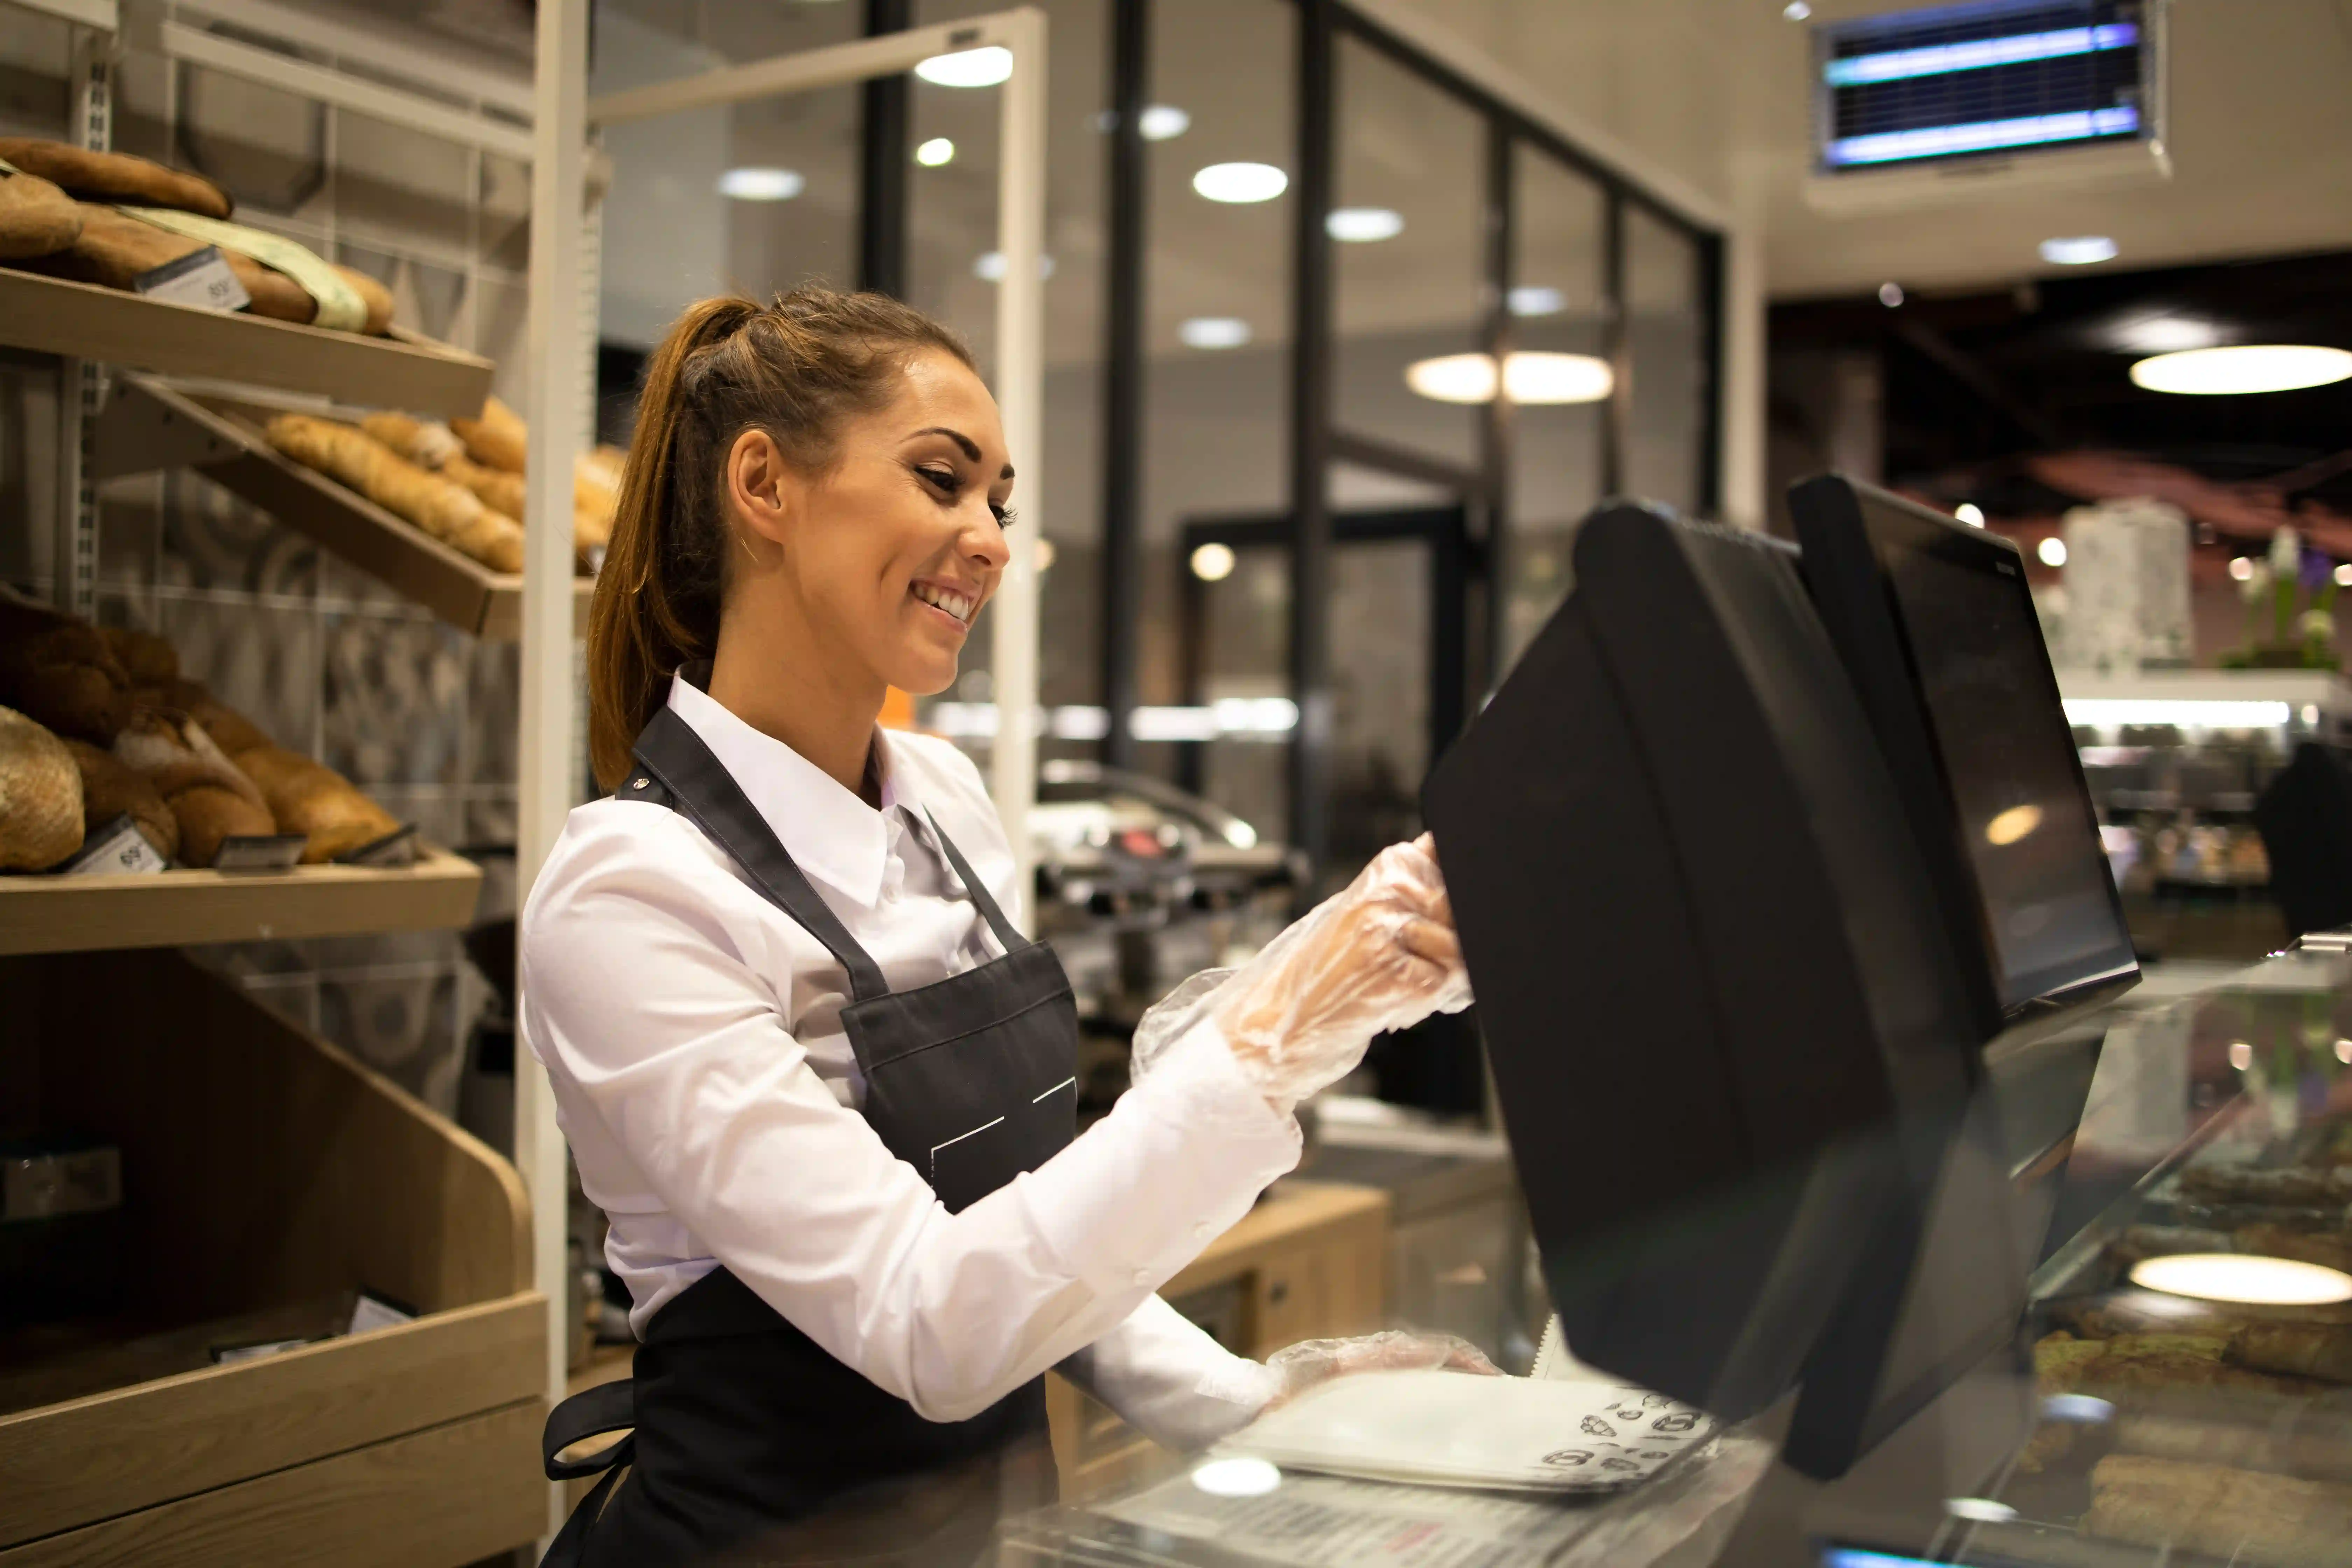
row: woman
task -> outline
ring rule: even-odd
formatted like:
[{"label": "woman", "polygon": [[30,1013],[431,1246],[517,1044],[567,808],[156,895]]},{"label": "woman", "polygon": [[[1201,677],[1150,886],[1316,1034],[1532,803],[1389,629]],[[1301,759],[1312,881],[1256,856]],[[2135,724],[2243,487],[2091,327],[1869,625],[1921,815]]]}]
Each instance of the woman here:
[{"label": "woman", "polygon": [[1270,1368],[1230,1355],[1152,1294],[1298,1157],[1295,1103],[1352,1068],[1371,1035],[1468,999],[1441,882],[1427,844],[1398,847],[1237,973],[1192,980],[1139,1031],[1136,1085],[1098,1125],[1074,1140],[1076,1010],[1056,960],[1015,931],[1011,852],[972,765],[946,743],[876,729],[886,690],[941,691],[1006,562],[1013,472],[995,406],[955,336],[894,300],[807,288],[770,302],[708,300],[684,314],[650,363],[614,529],[590,615],[591,742],[604,799],[573,811],[522,916],[521,1033],[549,1073],[585,1192],[609,1216],[608,1262],[633,1291],[635,1380],[565,1405],[550,1423],[549,1455],[593,1431],[634,1426],[625,1458],[569,1523],[550,1560],[644,1565],[695,1561],[889,1481],[985,1458],[1043,1428],[1042,1373],[1059,1365],[1149,1434],[1182,1446],[1213,1441],[1304,1379],[1355,1364],[1458,1364],[1488,1371],[1468,1348],[1396,1336],[1315,1346]]}]

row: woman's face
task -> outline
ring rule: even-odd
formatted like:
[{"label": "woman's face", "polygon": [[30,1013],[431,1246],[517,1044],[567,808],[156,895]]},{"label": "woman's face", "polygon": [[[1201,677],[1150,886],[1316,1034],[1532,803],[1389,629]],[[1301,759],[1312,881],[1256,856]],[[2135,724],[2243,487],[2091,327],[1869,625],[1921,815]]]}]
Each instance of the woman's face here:
[{"label": "woman's face", "polygon": [[782,551],[782,574],[822,647],[862,666],[863,674],[918,696],[937,693],[952,684],[972,621],[993,593],[1010,555],[1004,535],[1013,477],[995,403],[974,372],[949,355],[933,350],[912,356],[901,374],[898,396],[880,412],[853,419],[840,433],[837,463],[815,480],[786,482],[787,503],[771,535]]}]

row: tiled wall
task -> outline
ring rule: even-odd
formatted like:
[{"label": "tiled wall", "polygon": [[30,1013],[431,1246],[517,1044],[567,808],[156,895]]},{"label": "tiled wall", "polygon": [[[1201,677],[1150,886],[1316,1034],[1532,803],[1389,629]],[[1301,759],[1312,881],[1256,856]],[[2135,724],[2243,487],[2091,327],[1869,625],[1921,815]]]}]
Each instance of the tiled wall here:
[{"label": "tiled wall", "polygon": [[[112,481],[102,491],[99,618],[169,636],[189,671],[286,744],[320,757],[444,846],[513,844],[519,672],[514,646],[480,643],[443,625],[198,476],[182,471]],[[208,174],[237,196],[240,221],[281,232],[392,287],[401,323],[496,360],[500,394],[518,404],[525,324],[528,172],[523,165],[255,85],[132,51],[119,68],[114,145]],[[446,1112],[456,1110],[462,1043],[486,993],[452,932],[208,947],[197,955],[239,978],[259,999],[335,1041]],[[45,361],[0,360],[0,578],[47,595],[51,545],[55,377]],[[67,121],[63,26],[0,6],[0,131],[60,136]],[[481,918],[512,912],[510,858],[488,858]]]}]

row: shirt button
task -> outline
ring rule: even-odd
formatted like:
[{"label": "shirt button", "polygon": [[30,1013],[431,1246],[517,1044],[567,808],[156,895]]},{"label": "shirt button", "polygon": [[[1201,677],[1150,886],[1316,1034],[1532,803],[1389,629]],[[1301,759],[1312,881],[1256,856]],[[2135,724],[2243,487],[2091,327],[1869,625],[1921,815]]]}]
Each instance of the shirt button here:
[{"label": "shirt button", "polygon": [[1132,1283],[1138,1287],[1148,1287],[1151,1281],[1151,1274],[1150,1270],[1139,1268],[1132,1275]]}]

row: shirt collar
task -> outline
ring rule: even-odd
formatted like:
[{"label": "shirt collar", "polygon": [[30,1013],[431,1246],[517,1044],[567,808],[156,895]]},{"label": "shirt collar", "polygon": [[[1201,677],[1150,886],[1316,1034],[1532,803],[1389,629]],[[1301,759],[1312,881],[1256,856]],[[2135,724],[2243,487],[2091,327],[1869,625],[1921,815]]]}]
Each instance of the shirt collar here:
[{"label": "shirt collar", "polygon": [[869,809],[861,798],[786,744],[753,728],[698,688],[683,670],[673,678],[668,703],[705,743],[743,791],[780,842],[802,869],[866,906],[876,904],[882,889],[889,844],[888,816],[895,809],[920,812],[920,801],[906,769],[898,767],[884,732],[876,731],[875,752],[881,773],[881,810]]}]

